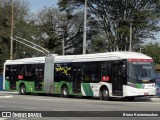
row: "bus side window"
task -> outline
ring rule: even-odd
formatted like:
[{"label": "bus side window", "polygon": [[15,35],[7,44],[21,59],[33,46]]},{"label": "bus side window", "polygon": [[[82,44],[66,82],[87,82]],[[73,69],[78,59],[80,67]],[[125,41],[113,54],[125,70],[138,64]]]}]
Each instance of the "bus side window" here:
[{"label": "bus side window", "polygon": [[87,64],[87,62],[83,64],[83,81],[86,82],[99,82],[100,80],[100,75],[101,77],[100,70],[100,62],[88,62]]},{"label": "bus side window", "polygon": [[5,71],[5,79],[8,80],[9,80],[10,72],[10,67],[11,66],[7,65]]},{"label": "bus side window", "polygon": [[102,76],[101,80],[102,78],[102,81],[110,81],[111,80],[110,76],[111,78],[111,66],[110,62],[102,62],[102,66],[101,64],[102,68],[101,66],[102,73],[100,74],[102,74],[101,78]]},{"label": "bus side window", "polygon": [[84,63],[83,66],[83,80],[84,82],[88,82],[91,81],[91,76],[92,64],[90,63]]},{"label": "bus side window", "polygon": [[24,75],[24,70],[25,66],[23,65],[18,65],[17,68],[18,66],[17,74],[22,75]]},{"label": "bus side window", "polygon": [[25,76],[32,76],[32,65],[31,64],[27,64],[25,70]]},{"label": "bus side window", "polygon": [[99,82],[100,80],[101,73],[100,72],[100,65],[101,67],[100,62],[94,62],[96,63],[92,63],[92,70],[91,68],[92,73],[91,78],[92,76],[92,82]]}]

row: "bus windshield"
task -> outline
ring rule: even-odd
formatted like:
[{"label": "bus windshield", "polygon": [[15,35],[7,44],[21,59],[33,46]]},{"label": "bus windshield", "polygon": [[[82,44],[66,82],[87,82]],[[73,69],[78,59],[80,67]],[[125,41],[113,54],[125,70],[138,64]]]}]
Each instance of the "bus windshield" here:
[{"label": "bus windshield", "polygon": [[145,81],[154,80],[155,78],[155,74],[154,69],[153,62],[140,62],[136,61],[134,62],[128,62],[128,77],[132,79],[134,79],[138,81]]}]

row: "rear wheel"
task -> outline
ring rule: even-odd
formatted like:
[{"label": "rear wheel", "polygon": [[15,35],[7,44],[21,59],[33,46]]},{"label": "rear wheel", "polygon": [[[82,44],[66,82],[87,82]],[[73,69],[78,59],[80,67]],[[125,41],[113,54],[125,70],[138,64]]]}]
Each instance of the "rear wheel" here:
[{"label": "rear wheel", "polygon": [[21,86],[20,84],[19,94],[24,95],[26,94],[26,88],[24,84],[22,84]]},{"label": "rear wheel", "polygon": [[61,92],[62,97],[66,97],[64,98],[68,97],[69,93],[68,88],[67,86],[63,86]]},{"label": "rear wheel", "polygon": [[109,92],[107,88],[103,88],[100,92],[100,99],[103,100],[108,101],[109,99]]}]

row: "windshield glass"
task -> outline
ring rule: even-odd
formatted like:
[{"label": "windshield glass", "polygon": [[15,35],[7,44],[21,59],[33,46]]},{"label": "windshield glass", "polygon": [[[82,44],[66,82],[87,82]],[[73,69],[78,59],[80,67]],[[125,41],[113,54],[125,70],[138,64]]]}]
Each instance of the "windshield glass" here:
[{"label": "windshield glass", "polygon": [[153,62],[128,62],[128,74],[129,78],[135,79],[140,81],[143,80],[141,81],[146,80],[151,80],[155,79],[155,74],[154,69]]}]

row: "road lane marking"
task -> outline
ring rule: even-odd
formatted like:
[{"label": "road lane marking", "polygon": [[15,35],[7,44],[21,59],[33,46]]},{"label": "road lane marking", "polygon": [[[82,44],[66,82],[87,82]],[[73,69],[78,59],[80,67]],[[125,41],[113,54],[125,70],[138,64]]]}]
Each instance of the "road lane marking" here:
[{"label": "road lane marking", "polygon": [[24,109],[35,110],[37,108],[22,108]]},{"label": "road lane marking", "polygon": [[50,111],[69,111],[71,110],[61,109],[53,109]]},{"label": "road lane marking", "polygon": [[0,120],[7,120],[9,118],[0,118]]}]

